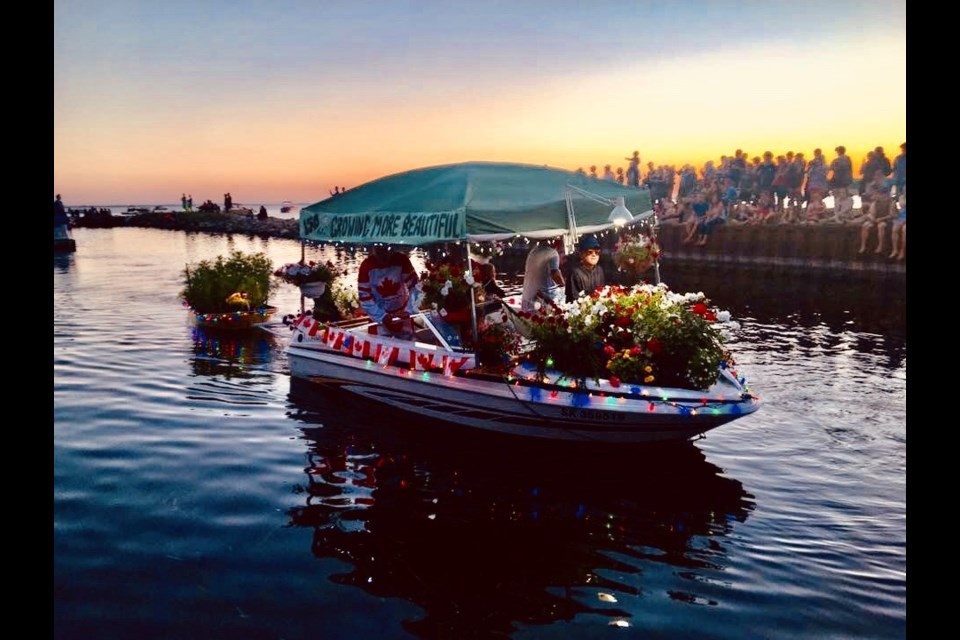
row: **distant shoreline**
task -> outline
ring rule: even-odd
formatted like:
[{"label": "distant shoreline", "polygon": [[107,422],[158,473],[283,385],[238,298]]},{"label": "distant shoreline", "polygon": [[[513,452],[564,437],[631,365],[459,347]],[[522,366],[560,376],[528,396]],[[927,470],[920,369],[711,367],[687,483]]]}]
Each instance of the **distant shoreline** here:
[{"label": "distant shoreline", "polygon": [[[857,254],[861,225],[827,223],[815,225],[792,224],[725,225],[717,230],[706,247],[693,247],[682,242],[683,225],[664,225],[659,228],[659,243],[665,258],[682,262],[784,270],[798,270],[805,273],[879,273],[903,275],[906,271],[905,261],[890,260],[872,251],[864,255]],[[76,228],[138,227],[220,234],[240,234],[265,238],[300,240],[298,219],[267,218],[262,220],[255,217],[221,212],[152,212],[131,216],[118,216],[107,213],[87,214],[73,221]]]},{"label": "distant shoreline", "polygon": [[213,233],[236,233],[263,237],[299,240],[299,219],[283,219],[272,217],[260,220],[255,216],[248,216],[219,212],[178,212],[153,212],[127,216],[120,216],[107,213],[86,214],[74,220],[71,225],[76,228],[98,228],[135,227]]}]

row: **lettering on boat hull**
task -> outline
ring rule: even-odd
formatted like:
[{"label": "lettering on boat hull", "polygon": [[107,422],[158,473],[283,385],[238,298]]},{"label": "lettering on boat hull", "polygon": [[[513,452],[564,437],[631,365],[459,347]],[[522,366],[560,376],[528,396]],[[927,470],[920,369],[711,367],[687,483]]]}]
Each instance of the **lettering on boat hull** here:
[{"label": "lettering on boat hull", "polygon": [[567,418],[597,422],[624,422],[625,418],[624,414],[620,413],[598,410],[574,408],[561,408],[561,416]]}]

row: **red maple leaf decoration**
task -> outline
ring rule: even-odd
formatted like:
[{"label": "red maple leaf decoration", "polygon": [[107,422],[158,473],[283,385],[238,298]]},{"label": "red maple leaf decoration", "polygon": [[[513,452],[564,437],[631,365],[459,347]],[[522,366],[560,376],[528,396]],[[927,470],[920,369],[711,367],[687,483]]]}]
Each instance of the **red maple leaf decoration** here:
[{"label": "red maple leaf decoration", "polygon": [[385,278],[376,286],[376,290],[384,297],[389,297],[397,294],[401,288],[401,284],[393,281],[389,278]]}]

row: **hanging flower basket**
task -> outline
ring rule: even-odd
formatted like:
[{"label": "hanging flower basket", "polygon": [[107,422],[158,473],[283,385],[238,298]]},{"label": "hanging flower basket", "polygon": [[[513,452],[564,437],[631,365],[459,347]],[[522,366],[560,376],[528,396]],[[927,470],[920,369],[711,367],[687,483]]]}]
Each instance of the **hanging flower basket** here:
[{"label": "hanging flower basket", "polygon": [[[275,276],[286,282],[302,287],[306,284],[321,283],[325,284],[331,282],[342,274],[332,262],[320,263],[312,261],[285,264],[274,272]],[[307,296],[311,298],[320,296]]]},{"label": "hanging flower basket", "polygon": [[315,281],[313,282],[307,282],[300,285],[301,294],[305,297],[315,299],[323,296],[327,287],[327,281]]},{"label": "hanging flower basket", "polygon": [[654,265],[660,250],[658,245],[642,234],[634,237],[628,237],[621,239],[613,256],[614,263],[618,268],[634,277],[639,278]]}]

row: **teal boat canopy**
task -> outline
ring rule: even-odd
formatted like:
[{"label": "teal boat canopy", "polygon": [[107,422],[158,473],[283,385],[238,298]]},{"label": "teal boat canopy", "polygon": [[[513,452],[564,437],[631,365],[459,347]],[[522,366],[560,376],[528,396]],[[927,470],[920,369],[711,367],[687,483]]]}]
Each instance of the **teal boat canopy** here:
[{"label": "teal boat canopy", "polygon": [[486,162],[469,162],[417,169],[380,178],[301,209],[299,221],[301,239],[307,241],[370,244],[422,245],[455,241],[481,242],[516,237],[547,238],[569,233],[595,233],[615,226],[609,219],[614,201],[621,197],[636,221],[652,216],[652,203],[648,189],[627,187],[565,170],[533,165]]}]

